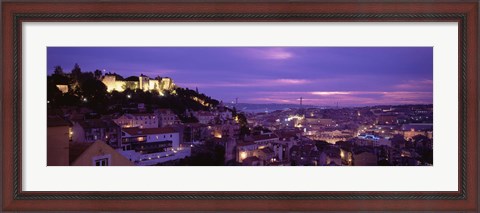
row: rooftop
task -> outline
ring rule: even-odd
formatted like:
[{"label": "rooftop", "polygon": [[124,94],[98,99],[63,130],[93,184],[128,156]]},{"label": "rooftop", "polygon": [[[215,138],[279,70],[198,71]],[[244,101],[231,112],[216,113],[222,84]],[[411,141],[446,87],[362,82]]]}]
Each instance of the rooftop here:
[{"label": "rooftop", "polygon": [[122,131],[127,133],[130,135],[143,135],[162,134],[173,133],[177,133],[177,131],[172,128],[168,127],[158,128],[143,128],[143,129],[136,127],[132,128],[126,128],[122,129]]},{"label": "rooftop", "polygon": [[79,125],[83,127],[84,129],[99,128],[118,127],[118,125],[110,119],[90,119],[86,120],[82,120],[78,121]]},{"label": "rooftop", "polygon": [[70,143],[69,148],[69,164],[71,164],[86,150],[93,144],[94,144],[93,142],[87,143],[76,142],[74,143]]},{"label": "rooftop", "polygon": [[59,116],[52,116],[47,118],[47,127],[51,127],[64,126],[71,126],[71,123],[68,121],[67,121]]}]

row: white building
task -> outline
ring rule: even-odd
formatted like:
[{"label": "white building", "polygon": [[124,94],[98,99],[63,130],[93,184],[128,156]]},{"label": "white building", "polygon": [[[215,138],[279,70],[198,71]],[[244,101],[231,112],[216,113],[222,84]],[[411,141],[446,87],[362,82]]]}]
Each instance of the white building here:
[{"label": "white building", "polygon": [[365,146],[375,146],[373,147],[382,146],[386,146],[391,147],[391,141],[385,138],[381,138],[374,135],[367,134],[365,135],[360,135],[356,137],[358,138],[355,142],[356,145]]},{"label": "white building", "polygon": [[120,153],[132,161],[137,165],[153,165],[190,156],[190,147],[180,147],[180,134],[172,128],[126,128],[122,130],[122,143],[125,145],[123,150],[119,150]]}]

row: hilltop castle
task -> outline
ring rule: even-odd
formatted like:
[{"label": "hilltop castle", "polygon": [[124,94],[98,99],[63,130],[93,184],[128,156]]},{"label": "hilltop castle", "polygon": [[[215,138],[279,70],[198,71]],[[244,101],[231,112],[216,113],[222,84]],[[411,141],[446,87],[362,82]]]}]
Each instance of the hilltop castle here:
[{"label": "hilltop castle", "polygon": [[168,77],[157,77],[152,79],[147,76],[142,74],[138,77],[134,76],[124,79],[118,75],[112,74],[107,74],[102,78],[102,82],[107,86],[107,91],[110,92],[114,91],[122,92],[128,88],[132,90],[140,89],[144,91],[148,91],[157,90],[161,95],[165,91],[172,90],[175,85],[172,79]]}]

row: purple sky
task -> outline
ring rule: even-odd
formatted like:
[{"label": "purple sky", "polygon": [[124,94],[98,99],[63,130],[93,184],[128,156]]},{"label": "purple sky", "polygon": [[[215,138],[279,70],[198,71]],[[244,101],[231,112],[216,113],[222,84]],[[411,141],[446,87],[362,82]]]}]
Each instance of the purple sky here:
[{"label": "purple sky", "polygon": [[433,47],[428,47],[229,47],[48,47],[47,52],[47,71],[51,75],[54,66],[61,65],[65,72],[70,72],[76,62],[85,71],[93,71],[97,69],[104,69],[108,72],[115,72],[125,77],[143,74],[153,77],[158,76],[171,77],[178,86],[194,89],[198,87],[199,92],[225,102],[232,102],[237,96],[240,103],[298,103],[298,98],[303,97],[304,104],[319,105],[332,105],[353,106],[391,104],[431,104],[433,100]]}]

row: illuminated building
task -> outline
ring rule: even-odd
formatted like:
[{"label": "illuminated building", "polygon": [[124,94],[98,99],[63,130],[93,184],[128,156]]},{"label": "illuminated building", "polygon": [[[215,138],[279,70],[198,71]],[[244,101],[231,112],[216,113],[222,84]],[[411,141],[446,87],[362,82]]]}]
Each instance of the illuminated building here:
[{"label": "illuminated building", "polygon": [[123,149],[117,151],[135,163],[135,165],[151,165],[184,158],[190,156],[191,151],[190,147],[180,147],[180,133],[172,128],[142,128],[126,128],[122,129],[122,143]]},{"label": "illuminated building", "polygon": [[422,135],[427,137],[430,139],[434,138],[433,137],[433,124],[431,123],[409,123],[411,124],[406,124],[402,125],[401,130],[403,130],[403,134],[405,139],[408,140],[412,139],[414,136],[418,135]]},{"label": "illuminated building", "polygon": [[240,131],[240,126],[237,124],[220,124],[216,125],[209,125],[208,128],[213,136],[213,137],[218,138],[238,138]]},{"label": "illuminated building", "polygon": [[56,86],[63,94],[68,93],[69,89],[68,90],[68,85],[56,85]]},{"label": "illuminated building", "polygon": [[108,93],[114,91],[122,92],[128,88],[132,90],[140,89],[144,91],[151,91],[155,90],[159,92],[160,95],[164,94],[164,91],[169,91],[174,89],[175,85],[172,79],[167,77],[157,77],[153,79],[149,77],[142,74],[138,77],[130,77],[125,79],[121,79],[116,75],[108,74],[103,77],[102,82],[106,85]]},{"label": "illuminated building", "polygon": [[254,152],[258,149],[258,145],[252,142],[239,142],[241,143],[237,143],[237,151],[236,149],[237,157],[237,162],[242,163],[246,158],[254,156]]}]

